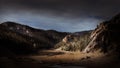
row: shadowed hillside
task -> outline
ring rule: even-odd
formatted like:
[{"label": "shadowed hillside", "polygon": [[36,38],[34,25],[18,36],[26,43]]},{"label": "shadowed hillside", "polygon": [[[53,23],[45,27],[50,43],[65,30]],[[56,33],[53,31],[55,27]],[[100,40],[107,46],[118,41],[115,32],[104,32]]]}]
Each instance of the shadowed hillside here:
[{"label": "shadowed hillside", "polygon": [[48,49],[54,47],[55,43],[56,44],[64,38],[67,34],[68,33],[58,32],[53,30],[49,30],[45,31],[46,30],[35,29],[31,27],[24,25],[19,24],[12,22],[7,22],[0,24],[0,47],[4,47],[18,53],[23,53],[31,51],[35,51],[41,49]]}]

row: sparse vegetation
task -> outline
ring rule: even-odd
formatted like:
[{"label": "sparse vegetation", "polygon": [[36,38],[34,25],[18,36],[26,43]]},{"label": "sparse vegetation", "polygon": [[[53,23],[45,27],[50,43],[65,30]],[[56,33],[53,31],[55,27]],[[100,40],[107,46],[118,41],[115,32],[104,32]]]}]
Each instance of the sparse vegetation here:
[{"label": "sparse vegetation", "polygon": [[57,44],[56,44],[55,48],[60,48],[61,50],[70,51],[81,51],[86,47],[90,40],[89,35],[90,37],[91,31],[89,31],[85,33],[83,32],[84,33],[83,35],[81,31],[81,35],[79,35],[71,34],[71,35],[70,39],[71,37],[70,41],[71,39],[70,43],[69,40],[67,43],[62,41]]}]

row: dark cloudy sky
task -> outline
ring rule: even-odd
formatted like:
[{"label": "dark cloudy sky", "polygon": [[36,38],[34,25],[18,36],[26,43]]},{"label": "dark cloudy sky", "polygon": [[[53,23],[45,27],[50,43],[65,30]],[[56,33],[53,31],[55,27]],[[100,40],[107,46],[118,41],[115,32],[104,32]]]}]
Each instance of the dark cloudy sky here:
[{"label": "dark cloudy sky", "polygon": [[45,29],[53,29],[58,31],[69,32],[73,32],[86,30],[90,30],[95,28],[97,24],[105,20],[111,19],[110,18],[120,12],[120,0],[0,0],[0,22],[10,21],[17,22],[19,23],[28,25],[36,28]]}]

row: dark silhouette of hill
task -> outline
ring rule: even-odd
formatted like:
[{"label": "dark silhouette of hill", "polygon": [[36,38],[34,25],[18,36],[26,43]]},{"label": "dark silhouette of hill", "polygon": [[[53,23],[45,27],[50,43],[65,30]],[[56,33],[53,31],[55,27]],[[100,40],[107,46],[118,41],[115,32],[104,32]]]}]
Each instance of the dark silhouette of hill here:
[{"label": "dark silhouette of hill", "polygon": [[26,53],[36,51],[40,49],[48,49],[54,47],[55,43],[56,44],[64,38],[68,33],[62,32],[58,32],[54,30],[47,30],[37,29],[30,27],[26,25],[22,25],[14,22],[5,22],[1,24],[0,25],[0,47],[6,48],[7,49],[13,52],[20,53]]}]

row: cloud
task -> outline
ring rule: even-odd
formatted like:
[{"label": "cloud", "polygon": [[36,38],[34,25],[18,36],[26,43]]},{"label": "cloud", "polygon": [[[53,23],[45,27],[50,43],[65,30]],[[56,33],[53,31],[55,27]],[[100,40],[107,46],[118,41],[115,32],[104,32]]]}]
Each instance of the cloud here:
[{"label": "cloud", "polygon": [[94,29],[98,23],[104,20],[110,19],[112,16],[120,12],[119,5],[120,7],[120,0],[0,0],[0,21],[2,22],[7,20],[12,21],[19,22],[23,24],[25,24],[38,28],[49,29],[53,29],[61,31],[66,31],[71,32],[80,31]]},{"label": "cloud", "polygon": [[21,7],[25,10],[26,9],[36,10],[38,11],[43,10],[47,11],[52,12],[57,15],[62,14],[74,15],[75,16],[84,15],[82,16],[89,15],[100,16],[104,18],[108,18],[110,16],[115,14],[116,13],[120,12],[119,5],[120,7],[120,0],[68,0],[70,1],[66,0],[28,0],[30,1],[26,0],[2,0],[1,5],[5,6],[6,5],[10,6],[8,5],[10,5],[15,8],[17,7],[15,6],[20,7]]}]

